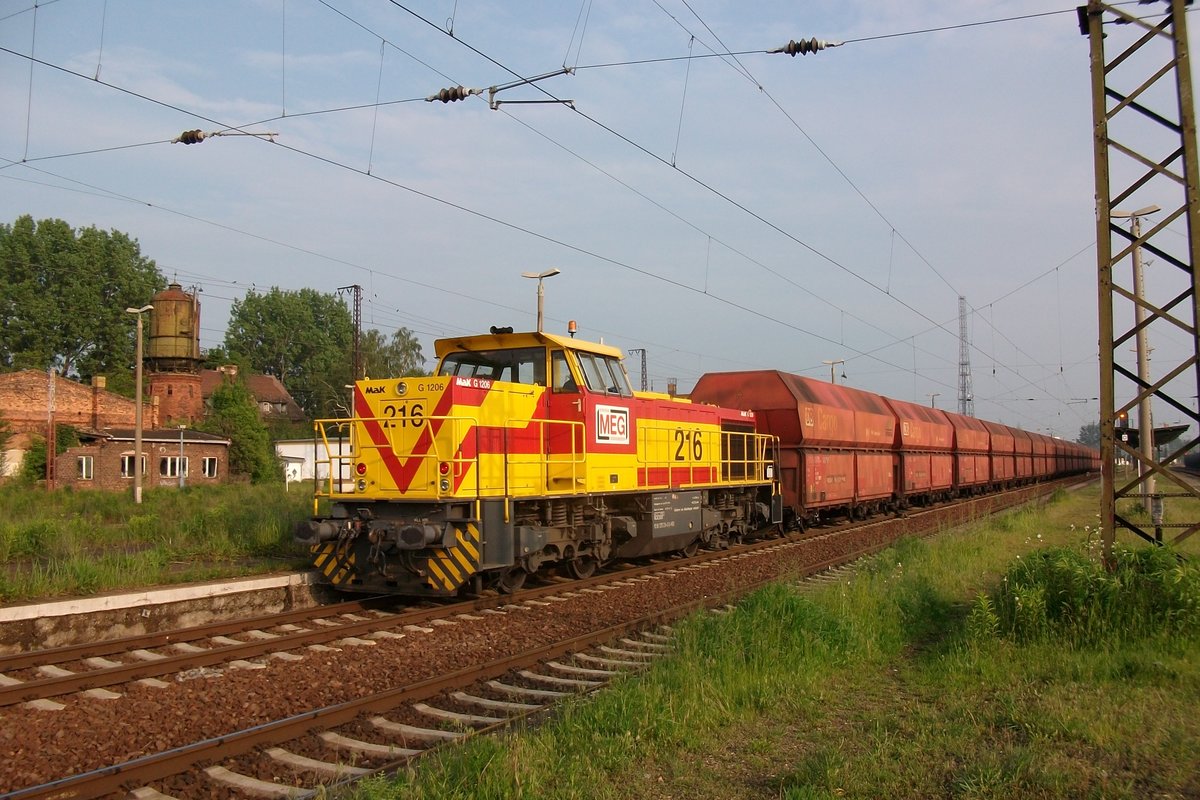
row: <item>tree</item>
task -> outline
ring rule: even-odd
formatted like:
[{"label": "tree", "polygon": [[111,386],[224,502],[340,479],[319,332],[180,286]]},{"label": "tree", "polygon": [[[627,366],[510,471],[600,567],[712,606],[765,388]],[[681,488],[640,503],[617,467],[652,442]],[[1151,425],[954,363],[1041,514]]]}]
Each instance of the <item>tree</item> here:
[{"label": "tree", "polygon": [[225,339],[225,349],[235,362],[248,363],[254,370],[278,377],[300,406],[311,416],[331,416],[336,403],[345,396],[344,386],[351,378],[352,320],[346,306],[334,295],[307,289],[287,291],[274,287],[265,294],[249,291],[243,300],[234,300]]},{"label": "tree", "polygon": [[1096,448],[1100,448],[1101,438],[1100,429],[1098,423],[1089,423],[1082,426],[1077,438],[1077,442],[1086,446]]},{"label": "tree", "polygon": [[[29,448],[26,452],[20,466],[20,480],[31,484],[44,479],[46,475],[47,452],[48,448],[46,439],[39,435],[33,438]],[[55,424],[55,455],[61,455],[70,447],[78,446],[80,442],[77,432],[73,427],[62,424]]]},{"label": "tree", "polygon": [[166,283],[153,261],[142,256],[137,241],[118,231],[105,232],[93,227],[74,230],[63,220],[49,219],[36,222],[26,214],[10,226],[0,224],[0,320],[0,369],[57,369],[61,374],[84,380],[100,374],[118,376],[128,372],[134,359],[134,323],[124,309],[146,305]]},{"label": "tree", "polygon": [[402,327],[393,332],[389,340],[379,330],[369,329],[363,333],[360,342],[365,376],[378,378],[417,375],[425,374],[425,360],[420,343],[409,329]]},{"label": "tree", "polygon": [[232,474],[248,476],[253,482],[258,483],[281,479],[282,473],[266,427],[259,415],[257,405],[249,389],[240,380],[227,380],[215,389],[211,397],[212,411],[197,427],[201,430],[223,436],[231,441],[229,452],[229,469]]}]

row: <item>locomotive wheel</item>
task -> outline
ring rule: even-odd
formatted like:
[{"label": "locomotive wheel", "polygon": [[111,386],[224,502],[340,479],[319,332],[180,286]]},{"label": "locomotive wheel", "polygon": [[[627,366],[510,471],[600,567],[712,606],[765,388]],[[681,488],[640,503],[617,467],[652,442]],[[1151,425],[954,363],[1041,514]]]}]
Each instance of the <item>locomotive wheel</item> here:
[{"label": "locomotive wheel", "polygon": [[568,575],[576,579],[583,579],[591,577],[596,571],[598,565],[596,559],[589,556],[581,556],[565,562],[564,566]]},{"label": "locomotive wheel", "polygon": [[515,567],[500,576],[496,582],[495,587],[501,594],[511,594],[521,589],[525,582],[528,573],[522,567]]},{"label": "locomotive wheel", "polygon": [[690,558],[696,555],[700,547],[700,539],[694,539],[680,551],[685,558]]}]

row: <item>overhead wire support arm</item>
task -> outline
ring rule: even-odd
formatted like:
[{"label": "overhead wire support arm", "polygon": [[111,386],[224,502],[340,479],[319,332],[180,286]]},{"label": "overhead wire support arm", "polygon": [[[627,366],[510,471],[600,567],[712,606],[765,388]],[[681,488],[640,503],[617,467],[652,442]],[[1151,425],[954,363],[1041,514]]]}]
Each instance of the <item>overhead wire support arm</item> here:
[{"label": "overhead wire support arm", "polygon": [[805,55],[827,49],[842,46],[845,42],[819,40],[815,38],[805,40],[791,40],[785,45],[765,51],[769,54],[787,54],[794,57],[798,54]]},{"label": "overhead wire support arm", "polygon": [[520,79],[510,82],[489,87],[488,92],[489,107],[493,110],[497,110],[501,104],[562,104],[574,109],[574,101],[557,99],[504,101],[497,100],[496,95],[502,91],[520,86],[527,85],[549,78],[565,75],[571,75],[575,72],[574,68],[564,67],[558,70],[529,78]]},{"label": "overhead wire support arm", "polygon": [[461,85],[442,89],[436,93],[425,98],[427,102],[440,101],[444,103],[456,102],[470,97],[487,93],[489,106],[492,110],[496,110],[502,104],[562,104],[574,108],[573,100],[562,100],[558,99],[501,101],[496,99],[496,95],[502,91],[520,86],[532,84],[538,81],[561,75],[574,73],[574,68],[565,67],[555,71],[532,77],[519,79],[508,83],[496,85],[486,88],[467,88]]}]

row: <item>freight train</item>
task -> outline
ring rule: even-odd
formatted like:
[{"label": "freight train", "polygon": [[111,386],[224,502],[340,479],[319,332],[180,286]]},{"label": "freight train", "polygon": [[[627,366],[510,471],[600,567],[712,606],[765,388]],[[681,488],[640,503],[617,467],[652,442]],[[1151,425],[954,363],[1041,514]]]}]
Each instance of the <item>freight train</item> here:
[{"label": "freight train", "polygon": [[322,579],[343,591],[446,597],[490,588],[513,592],[533,572],[555,569],[583,578],[610,561],[728,546],[747,537],[778,534],[836,517],[854,518],[1096,469],[1098,452],[1073,443],[779,371],[706,373],[688,398],[633,390],[618,348],[552,334],[492,328],[492,333],[437,340],[438,367],[432,376],[360,380],[355,384],[351,418],[315,422],[318,475],[313,517],[296,528],[296,539],[309,546]]}]

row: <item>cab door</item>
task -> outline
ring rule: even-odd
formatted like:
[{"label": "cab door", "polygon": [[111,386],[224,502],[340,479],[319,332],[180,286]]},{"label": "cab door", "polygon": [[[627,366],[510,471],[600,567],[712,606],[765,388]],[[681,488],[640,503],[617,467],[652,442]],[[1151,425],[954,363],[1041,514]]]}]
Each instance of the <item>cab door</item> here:
[{"label": "cab door", "polygon": [[571,493],[584,491],[586,484],[586,464],[584,400],[581,389],[582,377],[568,350],[552,349],[550,353],[550,378],[547,394],[546,436],[547,488],[552,493]]}]

